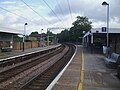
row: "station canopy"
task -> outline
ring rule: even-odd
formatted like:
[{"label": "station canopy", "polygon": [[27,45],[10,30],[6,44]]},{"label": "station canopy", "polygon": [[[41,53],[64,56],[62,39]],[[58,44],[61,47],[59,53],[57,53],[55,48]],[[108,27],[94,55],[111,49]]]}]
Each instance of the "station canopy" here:
[{"label": "station canopy", "polygon": [[[102,28],[92,28],[91,30],[86,33],[83,37],[83,38],[89,35],[96,33],[104,34],[107,33],[107,30],[105,31],[102,30]],[[120,34],[120,28],[109,28],[109,29],[108,33],[113,34]]]},{"label": "station canopy", "polygon": [[20,34],[24,32],[19,33],[17,30],[10,28],[0,27],[0,33],[6,33],[18,35],[22,35],[23,34]]}]

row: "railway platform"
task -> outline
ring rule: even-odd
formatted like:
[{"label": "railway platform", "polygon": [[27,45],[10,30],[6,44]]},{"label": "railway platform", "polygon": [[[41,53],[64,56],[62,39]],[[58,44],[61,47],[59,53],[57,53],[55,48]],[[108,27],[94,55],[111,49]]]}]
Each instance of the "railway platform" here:
[{"label": "railway platform", "polygon": [[105,66],[104,60],[104,56],[100,54],[90,53],[81,46],[77,46],[77,50],[75,55],[71,62],[65,70],[63,70],[63,72],[58,75],[47,89],[48,90],[80,90],[120,90],[120,81],[117,77],[116,74],[116,69],[109,69],[109,68]]},{"label": "railway platform", "polygon": [[44,47],[40,47],[36,48],[25,49],[24,51],[20,50],[13,50],[10,52],[0,52],[0,61],[2,61],[4,59],[13,57],[18,56],[24,54],[30,53],[38,51],[42,51],[56,47],[57,47],[62,44],[57,44],[59,45],[52,45]]}]

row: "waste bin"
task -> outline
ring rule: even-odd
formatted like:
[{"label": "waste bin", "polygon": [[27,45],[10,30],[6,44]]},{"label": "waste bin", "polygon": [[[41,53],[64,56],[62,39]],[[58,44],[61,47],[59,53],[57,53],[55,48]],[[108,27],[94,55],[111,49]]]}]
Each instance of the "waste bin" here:
[{"label": "waste bin", "polygon": [[106,56],[107,52],[107,46],[103,46],[103,54],[105,54]]},{"label": "waste bin", "polygon": [[109,58],[110,58],[110,47],[104,46],[103,47],[103,55],[104,53],[106,57]]}]

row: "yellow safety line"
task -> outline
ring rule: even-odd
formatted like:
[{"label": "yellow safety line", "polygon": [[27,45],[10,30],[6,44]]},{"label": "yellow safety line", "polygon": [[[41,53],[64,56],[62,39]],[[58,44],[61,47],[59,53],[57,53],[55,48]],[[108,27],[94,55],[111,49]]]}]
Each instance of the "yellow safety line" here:
[{"label": "yellow safety line", "polygon": [[79,82],[78,90],[82,90],[83,86],[84,74],[84,55],[82,51],[82,68],[80,74],[81,72],[80,84]]}]

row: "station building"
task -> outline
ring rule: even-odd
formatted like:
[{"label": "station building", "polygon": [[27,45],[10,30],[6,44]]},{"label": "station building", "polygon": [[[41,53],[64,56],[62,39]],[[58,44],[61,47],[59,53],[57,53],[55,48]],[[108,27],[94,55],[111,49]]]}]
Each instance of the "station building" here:
[{"label": "station building", "polygon": [[4,31],[0,31],[0,48],[7,48],[5,47],[9,48],[13,48],[13,35],[18,35],[18,33],[13,33]]},{"label": "station building", "polygon": [[11,48],[12,50],[13,46],[13,36],[16,35],[23,35],[14,31],[16,30],[10,29],[12,28],[7,28],[0,26],[0,49],[7,48]]},{"label": "station building", "polygon": [[[107,30],[103,30],[102,28],[94,28],[92,29],[86,33],[83,37],[83,46],[86,47],[91,51],[98,51],[102,53],[103,49],[103,46],[106,46],[107,42]],[[120,54],[120,28],[109,28],[109,42],[110,50],[111,54],[113,52]]]}]

